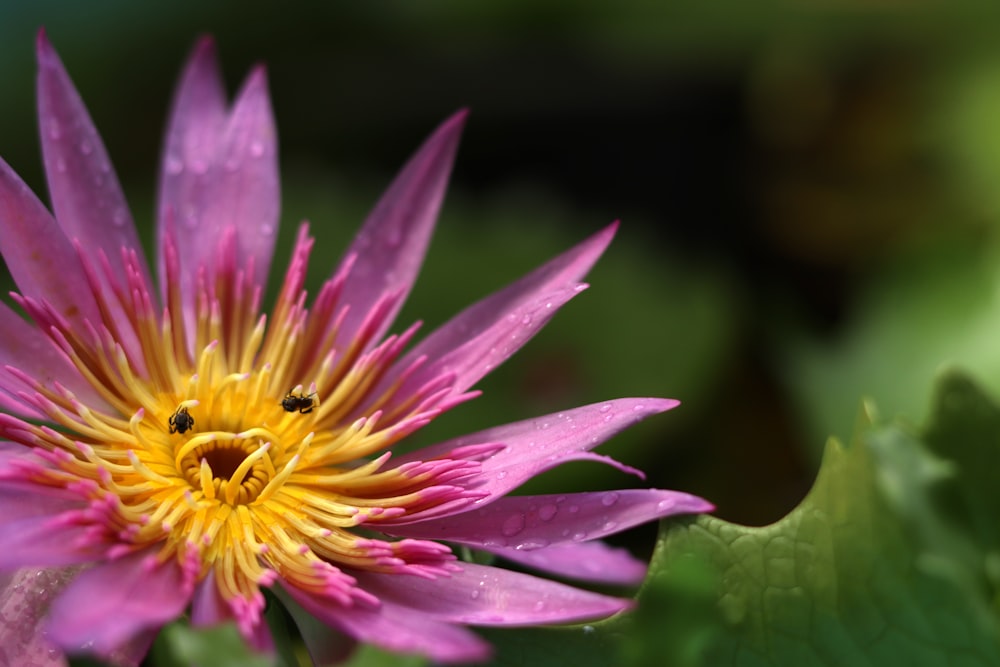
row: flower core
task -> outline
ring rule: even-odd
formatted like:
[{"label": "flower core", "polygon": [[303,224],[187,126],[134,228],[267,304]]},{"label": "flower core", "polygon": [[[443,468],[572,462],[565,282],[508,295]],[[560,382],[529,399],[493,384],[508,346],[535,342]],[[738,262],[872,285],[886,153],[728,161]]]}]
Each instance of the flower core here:
[{"label": "flower core", "polygon": [[[271,324],[258,311],[259,289],[247,286],[246,271],[219,271],[213,289],[201,286],[195,320],[190,325],[173,314],[183,310],[168,251],[165,309],[158,315],[135,254],[126,254],[128,285],[117,285],[111,270],[101,276],[112,288],[103,290],[95,270],[87,271],[98,296],[102,322],[76,326],[45,303],[19,296],[18,301],[47,331],[105,405],[86,405],[63,386],[52,388],[20,374],[35,392],[23,397],[58,429],[3,417],[5,436],[32,446],[37,459],[20,459],[19,470],[30,480],[73,495],[85,505],[60,516],[60,522],[79,527],[78,547],[115,557],[153,546],[159,563],[175,557],[190,573],[191,584],[213,573],[223,599],[233,606],[261,607],[260,585],[270,585],[279,576],[297,587],[350,604],[375,601],[342,569],[433,575],[452,571],[450,548],[425,540],[386,541],[358,535],[350,529],[470,496],[470,491],[443,482],[477,472],[478,463],[449,459],[387,467],[389,453],[379,453],[440,411],[447,388],[431,383],[403,402],[391,400],[402,379],[387,387],[377,384],[417,328],[370,347],[372,326],[364,326],[343,352],[333,346],[345,308],[336,306],[342,274],[324,284],[310,314],[301,282],[311,243],[303,228]],[[377,322],[382,310],[377,305],[367,323]],[[231,245],[222,244],[220,256],[231,256]]]}]

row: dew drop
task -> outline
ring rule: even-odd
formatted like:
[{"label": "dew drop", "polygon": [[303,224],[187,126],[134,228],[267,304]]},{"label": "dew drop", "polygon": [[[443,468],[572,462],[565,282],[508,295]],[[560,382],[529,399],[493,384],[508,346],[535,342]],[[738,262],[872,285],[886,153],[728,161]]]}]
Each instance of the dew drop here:
[{"label": "dew drop", "polygon": [[503,471],[499,471],[496,475],[496,479],[498,480],[502,480],[506,478],[509,472],[501,470]]},{"label": "dew drop", "polygon": [[604,413],[605,413],[609,412],[612,408],[613,407],[611,403],[605,403],[599,407],[599,412]]},{"label": "dew drop", "polygon": [[573,514],[577,513],[580,509],[579,506],[575,505],[571,505],[568,507],[568,511]]},{"label": "dew drop", "polygon": [[127,216],[122,208],[117,208],[112,215],[112,220],[113,224],[117,226],[121,226],[125,224]]},{"label": "dew drop", "polygon": [[594,632],[595,628],[591,625],[586,625],[582,627],[582,631],[586,634],[590,634]]},{"label": "dew drop", "polygon": [[635,412],[640,412],[644,410],[644,405],[642,404],[637,404],[632,408],[634,413]]},{"label": "dew drop", "polygon": [[619,498],[619,494],[615,492],[608,492],[602,496],[601,501],[602,505],[606,507],[610,507],[617,503]]},{"label": "dew drop", "polygon": [[249,147],[250,154],[256,157],[261,157],[264,153],[264,146],[262,142],[258,141],[252,141]]},{"label": "dew drop", "polygon": [[529,312],[522,317],[521,322],[523,325],[527,325],[531,324],[532,320],[532,316]]},{"label": "dew drop", "polygon": [[545,609],[546,605],[547,604],[543,601],[537,601],[534,605],[534,611],[539,612],[543,611]]},{"label": "dew drop", "polygon": [[268,236],[272,235],[275,231],[274,225],[267,223],[263,223],[260,228],[260,233],[264,236]]},{"label": "dew drop", "polygon": [[584,532],[577,532],[572,535],[571,539],[576,542],[582,542],[587,538],[587,534]]},{"label": "dew drop", "polygon": [[62,135],[61,131],[61,127],[57,120],[52,119],[49,123],[48,128],[49,137],[54,140],[60,139]]},{"label": "dew drop", "polygon": [[91,154],[93,150],[92,144],[86,140],[82,140],[79,146],[80,152],[85,155]]},{"label": "dew drop", "polygon": [[475,589],[471,591],[470,595],[473,600],[474,600],[480,597],[480,591]]},{"label": "dew drop", "polygon": [[511,514],[503,523],[501,527],[502,534],[508,537],[516,535],[524,529],[525,521],[523,514]]},{"label": "dew drop", "polygon": [[538,515],[541,520],[546,522],[551,520],[557,514],[558,510],[557,506],[553,504],[546,504],[541,507],[538,511]]},{"label": "dew drop", "polygon": [[58,172],[63,173],[65,172],[67,168],[66,161],[61,157],[56,160],[56,168]]},{"label": "dew drop", "polygon": [[602,527],[602,530],[609,532],[614,531],[618,527],[618,523],[613,521],[606,521]]},{"label": "dew drop", "polygon": [[657,505],[657,509],[660,511],[666,511],[672,509],[675,505],[674,501],[669,499],[661,500]]},{"label": "dew drop", "polygon": [[550,545],[547,540],[538,538],[540,539],[531,539],[525,540],[518,544],[515,548],[517,550],[530,551],[544,548]]}]

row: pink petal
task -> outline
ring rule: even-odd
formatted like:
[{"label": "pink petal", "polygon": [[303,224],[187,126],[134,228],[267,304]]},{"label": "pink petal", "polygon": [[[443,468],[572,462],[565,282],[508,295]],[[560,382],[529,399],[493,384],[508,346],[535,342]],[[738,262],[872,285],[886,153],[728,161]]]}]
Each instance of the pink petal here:
[{"label": "pink petal", "polygon": [[[78,496],[60,489],[46,489],[40,485],[18,480],[12,480],[7,477],[9,473],[8,466],[11,461],[22,458],[5,448],[0,454],[0,475],[5,475],[0,481],[0,526],[28,519],[41,523],[45,520],[41,517],[51,517],[65,511],[79,508],[84,505]],[[18,445],[19,450],[25,449]]]},{"label": "pink petal", "polygon": [[715,508],[706,501],[686,493],[652,489],[633,489],[629,490],[534,496],[505,496],[487,505],[460,514],[413,523],[390,529],[393,534],[407,537],[449,541],[490,549],[529,551],[560,543],[568,543],[597,539],[670,515],[711,511]]},{"label": "pink petal", "polygon": [[464,310],[419,343],[397,363],[384,384],[388,386],[398,374],[424,356],[428,360],[403,385],[397,394],[403,400],[424,385],[443,375],[455,373],[451,395],[461,394],[494,368],[503,362],[536,334],[563,305],[583,288],[577,281],[585,275],[608,246],[617,228],[616,222],[504,288]]},{"label": "pink petal", "polygon": [[[213,42],[206,37],[198,43],[185,69],[175,97],[166,142],[160,184],[158,225],[161,248],[168,220],[172,220],[181,264],[182,290],[189,304],[194,304],[194,281],[198,268],[204,264],[211,272],[215,253],[228,230],[235,230],[237,256],[243,259],[252,258],[256,284],[265,284],[276,237],[280,205],[276,131],[263,69],[258,68],[249,75],[231,110],[227,113],[224,91],[216,62]],[[160,273],[162,280],[164,269],[161,256]]]},{"label": "pink petal", "polygon": [[88,562],[100,557],[106,549],[91,539],[86,529],[78,526],[67,526],[61,523],[53,523],[54,519],[32,518],[3,522],[0,526],[0,571],[28,567],[64,566]]},{"label": "pink petal", "polygon": [[75,323],[80,323],[83,317],[95,322],[100,321],[96,304],[76,251],[50,214],[27,186],[4,161],[0,159],[0,249],[10,273],[22,294],[47,300],[60,315]]},{"label": "pink petal", "polygon": [[355,336],[368,314],[385,294],[397,294],[401,296],[385,316],[371,339],[374,343],[380,340],[391,324],[414,282],[423,260],[442,203],[467,112],[463,110],[455,114],[439,126],[407,163],[371,212],[346,253],[343,262],[353,257],[353,264],[342,293],[342,302],[351,306],[338,332],[335,346],[339,349],[346,349]]},{"label": "pink petal", "polygon": [[58,223],[69,239],[77,239],[88,256],[104,252],[119,278],[124,282],[125,276],[121,253],[122,247],[139,251],[139,259],[148,283],[149,279],[137,234],[123,194],[102,142],[79,95],[43,31],[39,31],[37,40],[38,76],[38,102],[41,139],[46,174],[53,206]]},{"label": "pink petal", "polygon": [[68,664],[62,652],[56,649],[45,633],[42,620],[51,600],[69,582],[72,572],[67,570],[44,570],[29,568],[10,573],[0,574],[0,665],[24,667],[64,667]]},{"label": "pink petal", "polygon": [[147,550],[98,565],[80,574],[53,604],[48,619],[47,628],[52,641],[69,653],[86,652],[106,656],[145,631],[157,628],[180,615],[188,604],[192,593],[189,578],[175,560],[156,565],[156,554]]},{"label": "pink petal", "polygon": [[488,546],[485,550],[521,565],[561,577],[602,584],[628,586],[641,583],[647,572],[647,564],[634,557],[625,549],[612,547],[601,541],[577,543],[560,543],[544,548],[527,551],[508,548],[493,549]]},{"label": "pink petal", "polygon": [[[569,461],[592,457],[589,451],[620,431],[650,416],[676,407],[680,402],[669,399],[643,398],[626,398],[587,406],[489,429],[417,450],[393,460],[397,466],[409,461],[428,460],[440,457],[452,457],[452,451],[466,446],[496,443],[504,445],[481,462],[481,475],[468,485],[489,495],[477,503],[483,505],[503,496],[537,474]],[[385,521],[384,526],[403,525],[426,519],[417,514]],[[465,507],[457,505],[452,514],[464,511]]]},{"label": "pink petal", "polygon": [[[474,662],[486,660],[490,653],[490,647],[484,640],[465,628],[434,620],[425,615],[386,601],[377,610],[358,606],[346,608],[292,586],[287,586],[282,590],[306,611],[325,623],[363,642],[372,644],[391,651],[424,655],[437,662],[446,663]],[[396,582],[403,578],[398,575],[390,575]],[[406,577],[408,581],[417,577]]]},{"label": "pink petal", "polygon": [[603,618],[632,607],[632,601],[602,595],[513,571],[470,563],[461,563],[462,570],[447,577],[429,579],[370,573],[358,574],[359,583],[385,603],[390,602],[410,611],[412,615],[442,621],[476,625],[507,626],[571,623]]},{"label": "pink petal", "polygon": [[[95,410],[106,405],[104,400],[81,375],[49,338],[20,316],[4,303],[0,301],[0,370],[9,366],[17,368],[47,387],[53,388],[56,382],[72,391],[76,397]],[[16,394],[26,389],[25,385],[7,372],[0,371],[0,389]],[[19,399],[13,399],[13,403],[7,407],[27,416],[37,415],[33,408],[23,405]]]}]

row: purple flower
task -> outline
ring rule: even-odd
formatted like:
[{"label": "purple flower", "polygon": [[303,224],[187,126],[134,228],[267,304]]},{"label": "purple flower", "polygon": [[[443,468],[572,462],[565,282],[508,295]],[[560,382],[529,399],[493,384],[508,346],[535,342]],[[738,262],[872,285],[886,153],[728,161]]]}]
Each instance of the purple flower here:
[{"label": "purple flower", "polygon": [[307,612],[339,632],[305,633],[316,661],[331,660],[346,637],[447,662],[481,660],[489,645],[464,626],[568,623],[602,618],[628,608],[630,602],[509,570],[459,561],[450,545],[466,545],[542,571],[586,581],[631,585],[643,577],[645,565],[599,541],[604,536],[662,516],[711,510],[711,504],[684,493],[646,489],[544,496],[507,495],[532,476],[569,460],[595,460],[636,472],[591,450],[619,430],[677,404],[665,399],[620,399],[494,428],[395,457],[392,447],[437,416],[476,395],[470,387],[532,337],[558,309],[586,286],[579,282],[612,239],[614,224],[461,313],[412,346],[418,327],[387,333],[417,274],[440,206],[465,115],[459,112],[433,133],[391,185],[332,274],[311,300],[303,288],[312,240],[301,226],[276,305],[264,316],[260,305],[277,231],[279,206],[276,136],[263,69],[253,70],[231,107],[226,102],[210,39],[200,41],[182,76],[168,128],[157,212],[157,291],[116,177],[92,121],[44,33],[38,35],[38,100],[44,161],[54,212],[53,216],[7,165],[0,160],[0,249],[20,292],[11,296],[29,319],[0,303],[0,488],[0,663],[23,665],[64,665],[63,653],[88,652],[126,663],[139,661],[159,627],[187,612],[196,627],[233,620],[253,647],[270,649],[262,589],[272,589],[299,619]]}]

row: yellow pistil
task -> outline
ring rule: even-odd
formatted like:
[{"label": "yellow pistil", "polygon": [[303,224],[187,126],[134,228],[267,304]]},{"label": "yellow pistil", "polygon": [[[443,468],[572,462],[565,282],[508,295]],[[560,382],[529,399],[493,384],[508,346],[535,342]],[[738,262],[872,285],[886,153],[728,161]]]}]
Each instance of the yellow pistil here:
[{"label": "yellow pistil", "polygon": [[[115,341],[121,325],[93,335],[62,328],[55,333],[67,355],[106,403],[106,407],[85,406],[69,393],[35,385],[38,403],[57,428],[22,424],[20,439],[46,453],[50,466],[35,473],[38,483],[84,489],[89,501],[106,503],[102,525],[110,539],[123,541],[131,548],[155,548],[161,559],[187,559],[194,550],[204,578],[212,571],[223,598],[252,600],[276,575],[304,588],[351,600],[349,576],[334,584],[340,567],[386,570],[384,546],[370,552],[351,529],[389,509],[420,505],[421,483],[396,470],[383,470],[389,455],[377,456],[396,440],[400,419],[384,420],[376,400],[366,416],[357,416],[358,406],[378,383],[401,346],[394,337],[369,352],[355,340],[341,356],[328,349],[335,337],[331,328],[308,320],[303,297],[287,286],[277,306],[277,323],[269,328],[247,303],[247,296],[220,283],[218,293],[237,301],[224,307],[204,297],[190,338],[179,315],[167,313],[158,324],[145,295],[136,308],[128,289],[114,291],[134,333],[134,343],[128,349]],[[171,288],[167,301],[173,308],[181,301]],[[186,351],[191,338],[199,351],[193,356]]]}]

